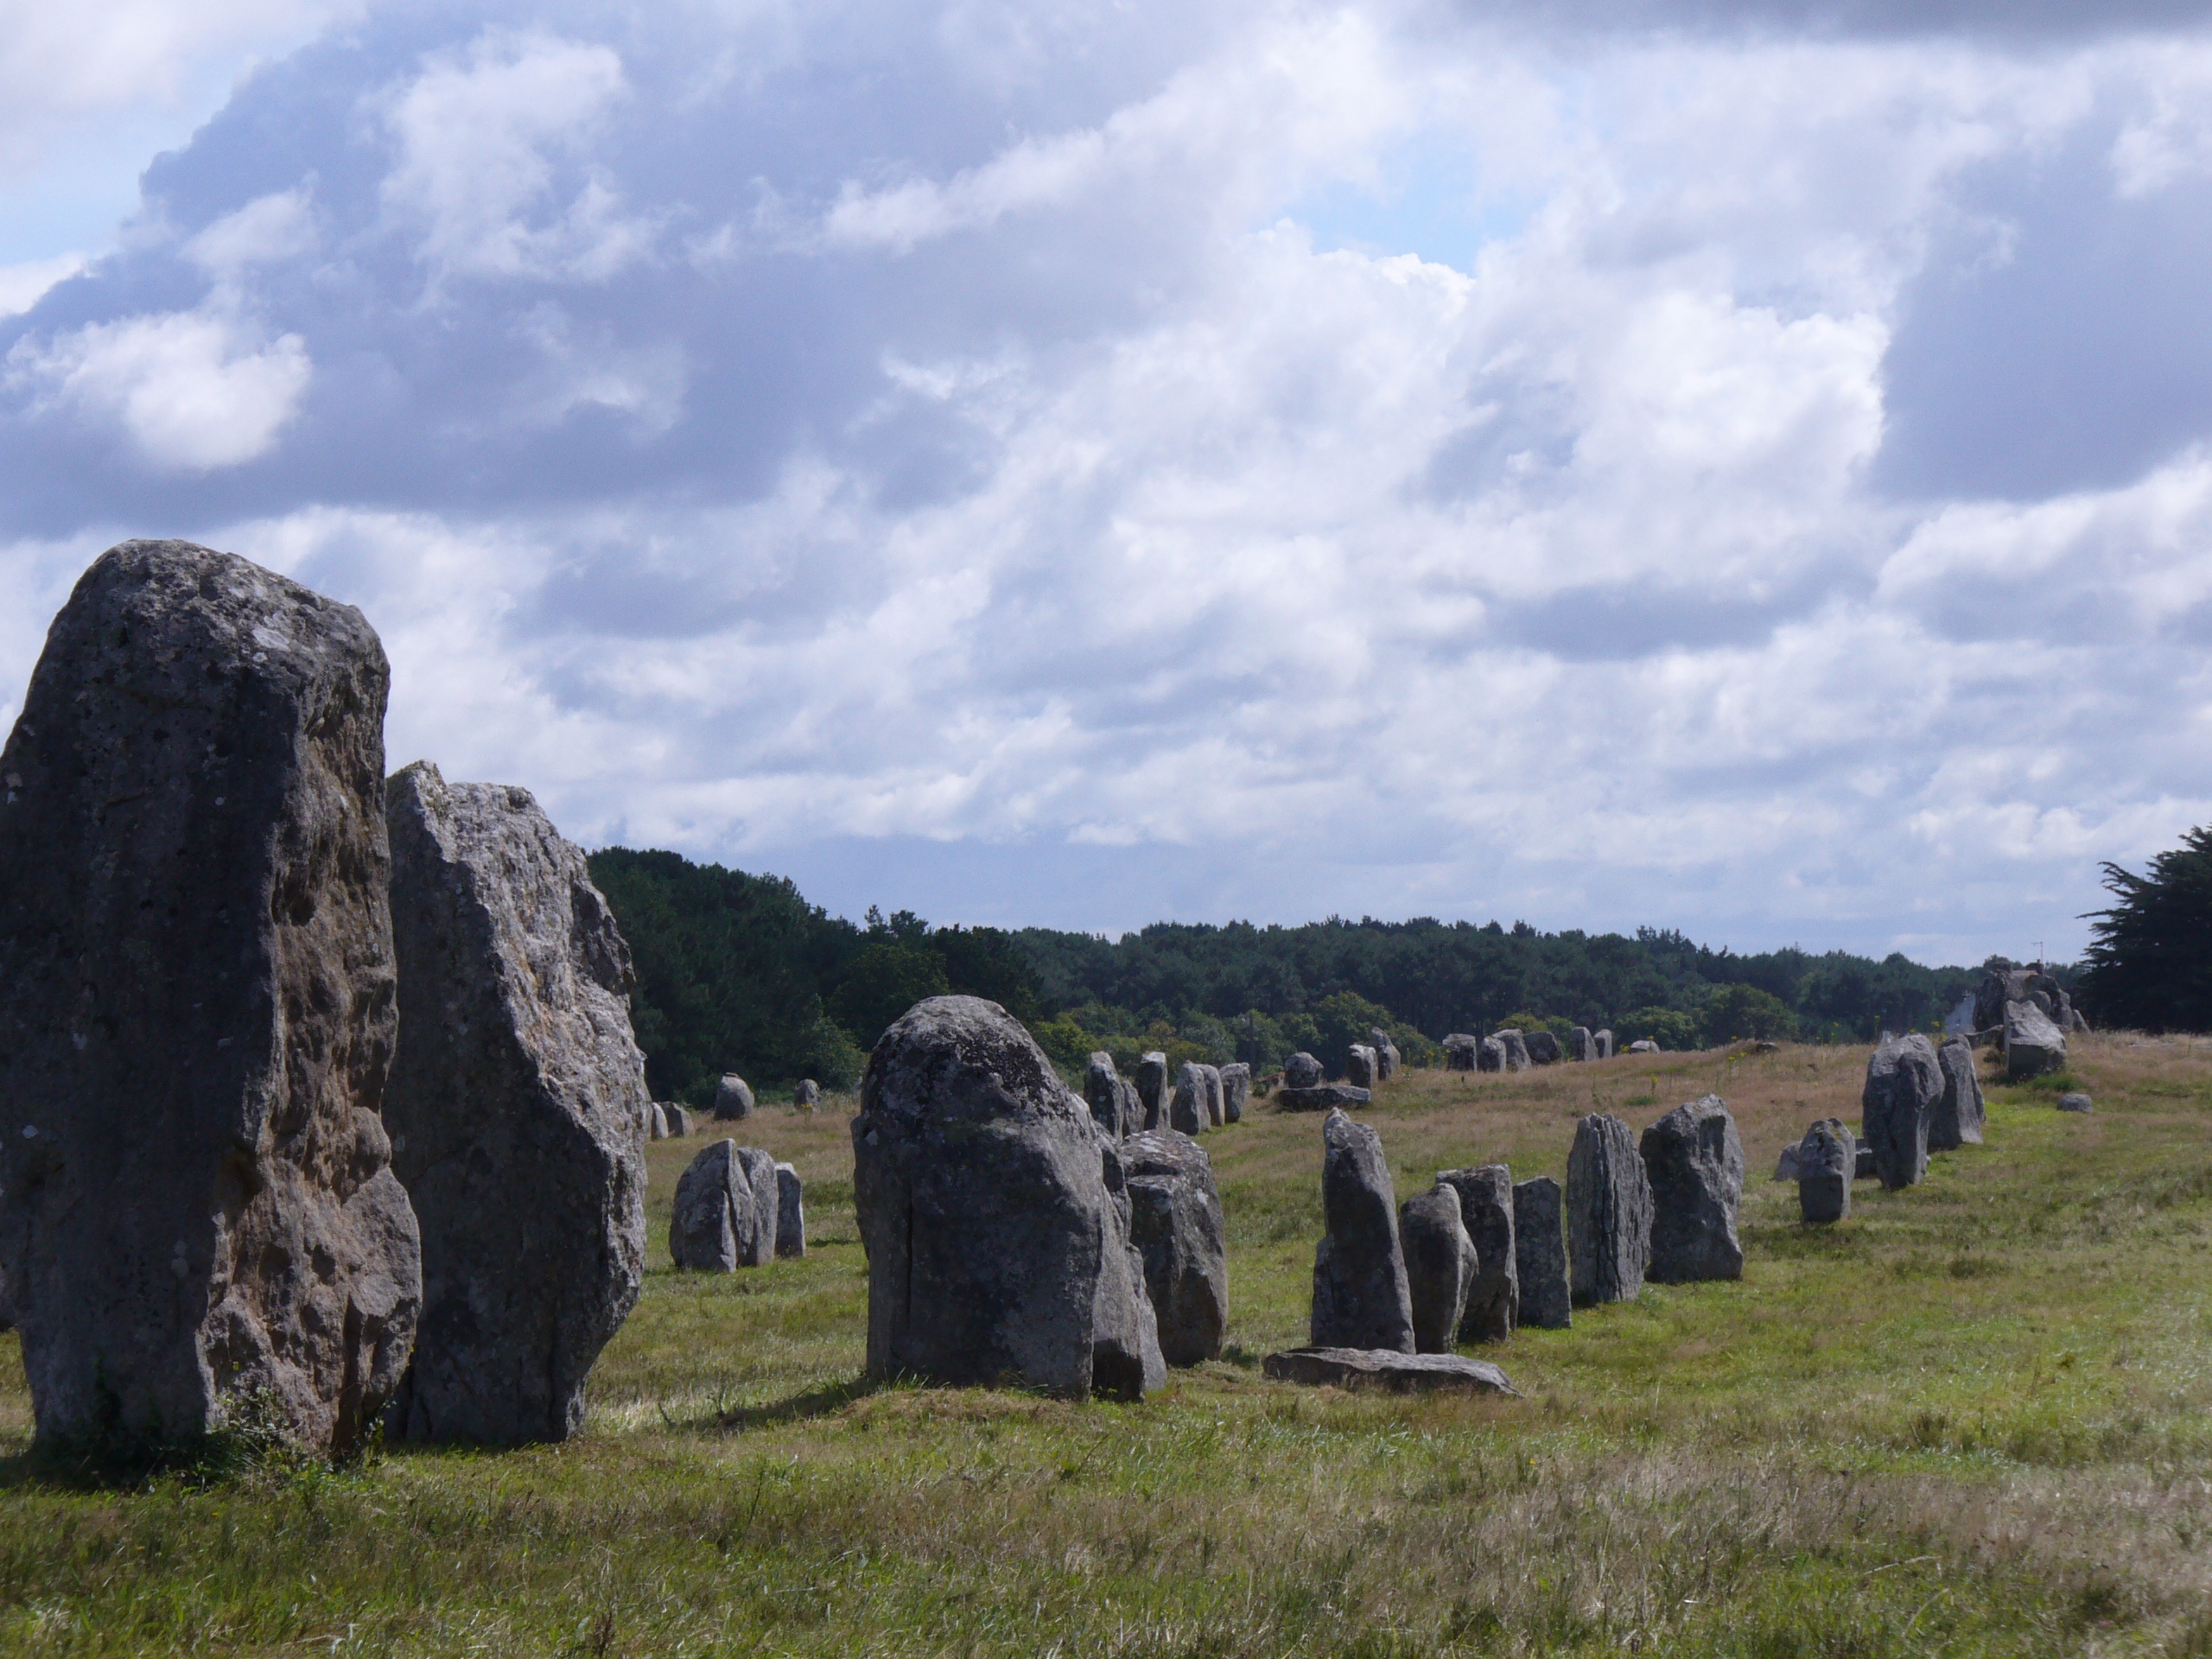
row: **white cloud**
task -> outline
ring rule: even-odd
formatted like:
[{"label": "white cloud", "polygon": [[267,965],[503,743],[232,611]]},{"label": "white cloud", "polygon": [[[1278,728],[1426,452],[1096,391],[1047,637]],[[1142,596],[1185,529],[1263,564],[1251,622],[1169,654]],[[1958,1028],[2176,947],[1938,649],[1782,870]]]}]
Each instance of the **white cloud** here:
[{"label": "white cloud", "polygon": [[83,270],[86,263],[81,255],[70,253],[48,258],[0,266],[0,317],[16,315],[31,308],[53,287]]},{"label": "white cloud", "polygon": [[184,246],[187,257],[219,281],[235,281],[241,273],[254,266],[299,257],[313,252],[318,245],[309,188],[303,187],[260,196],[192,236]]}]

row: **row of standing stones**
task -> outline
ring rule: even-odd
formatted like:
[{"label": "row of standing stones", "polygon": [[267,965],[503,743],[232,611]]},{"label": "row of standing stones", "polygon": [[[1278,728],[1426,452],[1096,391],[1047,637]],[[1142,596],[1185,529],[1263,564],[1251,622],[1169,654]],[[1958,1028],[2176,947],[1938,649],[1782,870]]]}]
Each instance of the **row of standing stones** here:
[{"label": "row of standing stones", "polygon": [[652,1109],[628,1016],[631,958],[582,857],[521,789],[448,782],[427,762],[384,775],[387,659],[362,614],[244,560],[180,542],[130,542],[96,560],[54,621],[0,764],[0,1321],[18,1328],[39,1436],[64,1442],[115,1433],[181,1442],[223,1427],[240,1395],[265,1398],[301,1445],[342,1454],[380,1421],[393,1436],[505,1442],[563,1439],[581,1423],[586,1375],[639,1296],[645,1256],[643,1149]]},{"label": "row of standing stones", "polygon": [[[1451,1033],[1443,1041],[1447,1070],[1488,1072],[1521,1071],[1566,1061],[1584,1063],[1613,1058],[1616,1049],[1614,1034],[1609,1028],[1594,1032],[1585,1027],[1574,1027],[1564,1046],[1551,1031],[1541,1029],[1528,1033],[1507,1027],[1485,1038],[1465,1033]],[[1657,1052],[1657,1045],[1647,1039],[1629,1043],[1624,1052]]]}]

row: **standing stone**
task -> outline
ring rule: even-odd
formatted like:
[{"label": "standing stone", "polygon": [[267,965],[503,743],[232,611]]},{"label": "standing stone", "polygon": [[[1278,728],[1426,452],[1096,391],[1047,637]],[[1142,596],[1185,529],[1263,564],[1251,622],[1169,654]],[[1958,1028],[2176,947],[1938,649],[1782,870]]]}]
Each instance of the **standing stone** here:
[{"label": "standing stone", "polygon": [[1593,1033],[1592,1039],[1596,1058],[1602,1060],[1613,1058],[1615,1052],[1615,1037],[1611,1029],[1602,1029]]},{"label": "standing stone", "polygon": [[1154,1314],[1146,1291],[1143,1261],[1130,1236],[1131,1208],[1121,1157],[1022,1027],[998,1005],[971,996],[936,996],[914,1005],[883,1033],[870,1057],[853,1125],[855,1210],[869,1268],[868,1375],[880,1380],[908,1376],[952,1385],[987,1383],[1006,1375],[1046,1392],[1075,1398],[1099,1393],[1135,1400],[1165,1380]]},{"label": "standing stone", "polygon": [[1160,1350],[1166,1364],[1184,1368],[1219,1357],[1225,1332],[1228,1303],[1224,1217],[1207,1154],[1193,1140],[1170,1129],[1135,1135],[1121,1147],[1130,1201],[1132,1235],[1142,1257],[1148,1297],[1156,1319]]},{"label": "standing stone", "polygon": [[755,1096],[749,1084],[739,1074],[722,1074],[718,1084],[714,1109],[715,1121],[728,1122],[741,1121],[749,1117],[755,1109]]},{"label": "standing stone", "polygon": [[1854,1179],[1874,1179],[1878,1173],[1873,1147],[1862,1137],[1855,1141],[1855,1153]]},{"label": "standing stone", "polygon": [[756,1253],[761,1228],[750,1183],[739,1160],[736,1142],[727,1138],[702,1149],[679,1178],[673,1200],[669,1248],[677,1267],[708,1271],[733,1272],[738,1268],[742,1255]]},{"label": "standing stone", "polygon": [[2067,1039],[2060,1027],[2033,1002],[2022,1001],[2006,1003],[2002,1028],[2002,1050],[2007,1080],[2015,1082],[2063,1070],[2068,1057]]},{"label": "standing stone", "polygon": [[1371,1090],[1377,1083],[1377,1058],[1374,1049],[1365,1045],[1352,1045],[1348,1047],[1345,1071],[1345,1081],[1352,1086]]},{"label": "standing stone", "polygon": [[1914,1033],[1878,1046],[1871,1057],[1861,1096],[1865,1138],[1872,1148],[1876,1170],[1885,1189],[1897,1190],[1920,1182],[1927,1171],[1929,1113],[1942,1090],[1942,1070],[1934,1047],[1926,1037]]},{"label": "standing stone", "polygon": [[645,1173],[639,1128],[653,1110],[629,1018],[631,956],[577,847],[561,837],[526,789],[444,780],[434,764],[415,762],[386,785],[401,1034],[384,1107],[395,1173],[407,1188],[421,1227],[424,1295],[413,1359],[385,1426],[392,1438],[506,1444],[565,1440],[582,1425],[587,1375],[640,1294],[645,1249]]},{"label": "standing stone", "polygon": [[1744,1255],[1736,1229],[1747,1165],[1732,1116],[1719,1096],[1709,1095],[1670,1111],[1643,1132],[1639,1147],[1651,1194],[1651,1229],[1645,1276],[1660,1284],[1741,1279]]},{"label": "standing stone", "polygon": [[803,1078],[793,1086],[793,1103],[795,1107],[804,1112],[813,1112],[819,1105],[822,1098],[822,1090],[817,1082],[810,1078]]},{"label": "standing stone", "polygon": [[390,674],[381,645],[360,613],[241,559],[180,542],[124,542],[92,563],[51,626],[0,768],[0,1325],[17,1325],[37,1433],[63,1439],[109,1426],[178,1441],[221,1427],[236,1398],[265,1394],[299,1445],[320,1454],[343,1453],[378,1421],[401,1378],[414,1340],[422,1284],[417,1227],[380,1119],[397,1026],[381,733]]},{"label": "standing stone", "polygon": [[1393,1185],[1376,1132],[1334,1109],[1324,1121],[1323,1197],[1326,1231],[1316,1250],[1310,1326],[1310,1345],[1414,1352],[1410,1293],[1398,1231]]},{"label": "standing stone", "polygon": [[1165,1052],[1155,1051],[1144,1053],[1141,1058],[1135,1080],[1141,1111],[1141,1128],[1148,1131],[1167,1127],[1166,1118],[1172,1090]]},{"label": "standing stone", "polygon": [[1136,1131],[1140,1124],[1131,1121],[1131,1107],[1136,1103],[1136,1091],[1120,1077],[1110,1054],[1102,1050],[1090,1054],[1083,1092],[1088,1109],[1103,1131],[1116,1140]]},{"label": "standing stone", "polygon": [[1487,1073],[1502,1073],[1505,1068],[1506,1051],[1503,1043],[1495,1037],[1486,1037],[1479,1039],[1477,1047],[1477,1071]]},{"label": "standing stone", "polygon": [[1546,1176],[1517,1184],[1513,1190],[1513,1227],[1518,1294],[1516,1324],[1540,1328],[1565,1329],[1572,1325],[1567,1257],[1562,1224],[1562,1193],[1558,1182]]},{"label": "standing stone", "polygon": [[679,1104],[669,1103],[663,1108],[671,1138],[683,1138],[689,1136],[692,1127],[690,1111]]},{"label": "standing stone", "polygon": [[774,1166],[778,1183],[779,1216],[775,1252],[779,1257],[804,1258],[806,1253],[803,1185],[792,1164],[778,1161]]},{"label": "standing stone", "polygon": [[1793,1142],[1784,1147],[1778,1155],[1772,1179],[1777,1182],[1796,1182],[1799,1178],[1799,1143]]},{"label": "standing stone", "polygon": [[1568,1160],[1566,1203],[1573,1300],[1581,1306],[1634,1300],[1641,1292],[1649,1249],[1652,1217],[1652,1197],[1645,1167],[1629,1126],[1610,1114],[1593,1114],[1580,1120]]},{"label": "standing stone", "polygon": [[1251,1071],[1249,1064],[1239,1062],[1220,1068],[1223,1094],[1224,1122],[1231,1124],[1239,1122],[1250,1094]]},{"label": "standing stone", "polygon": [[1458,1335],[1459,1343],[1506,1341],[1517,1321],[1520,1292],[1518,1263],[1515,1240],[1513,1187],[1507,1165],[1440,1171],[1436,1179],[1458,1192],[1462,1220],[1477,1249],[1480,1263],[1478,1276],[1470,1287]]},{"label": "standing stone", "polygon": [[1463,1225],[1459,1194],[1452,1186],[1440,1184],[1407,1200],[1399,1211],[1399,1228],[1409,1297],[1414,1352],[1446,1354],[1453,1351],[1470,1287],[1478,1271],[1477,1249]]},{"label": "standing stone", "polygon": [[1986,1109],[1976,1071],[1973,1046],[1964,1037],[1947,1037],[1936,1053],[1942,1077],[1942,1089],[1929,1116],[1929,1145],[1931,1152],[1953,1150],[1964,1144],[1983,1144]]},{"label": "standing stone", "polygon": [[1168,1127],[1186,1135],[1196,1136],[1211,1128],[1211,1122],[1202,1070],[1198,1064],[1187,1061],[1179,1067],[1172,1103]]},{"label": "standing stone", "polygon": [[667,1121],[663,1109],[658,1103],[649,1103],[649,1114],[647,1126],[650,1141],[657,1141],[667,1138],[669,1133]]},{"label": "standing stone", "polygon": [[1796,1147],[1795,1162],[1802,1220],[1808,1224],[1824,1224],[1843,1220],[1849,1215],[1851,1190],[1858,1154],[1854,1138],[1841,1120],[1830,1118],[1811,1124]]},{"label": "standing stone", "polygon": [[1571,1030],[1568,1045],[1568,1057],[1573,1062],[1586,1063],[1598,1058],[1593,1036],[1589,1028],[1579,1026]]},{"label": "standing stone", "polygon": [[1548,1029],[1540,1028],[1526,1034],[1523,1039],[1531,1063],[1539,1065],[1559,1064],[1562,1057],[1561,1046],[1556,1036]]},{"label": "standing stone", "polygon": [[1322,1079],[1322,1069],[1317,1058],[1308,1052],[1300,1051],[1293,1054],[1286,1063],[1284,1070],[1284,1086],[1292,1089],[1312,1089],[1320,1085]]},{"label": "standing stone", "polygon": [[1468,1033],[1452,1033],[1445,1039],[1442,1046],[1445,1052],[1446,1071],[1471,1071],[1477,1069],[1477,1056],[1480,1039]]},{"label": "standing stone", "polygon": [[1518,1029],[1504,1028],[1492,1034],[1492,1039],[1500,1045],[1502,1054],[1502,1069],[1517,1072],[1529,1071],[1534,1064],[1526,1037]]},{"label": "standing stone", "polygon": [[1205,1119],[1208,1128],[1222,1128],[1225,1122],[1224,1089],[1220,1069],[1211,1065],[1201,1065],[1198,1068],[1205,1107]]},{"label": "standing stone", "polygon": [[1654,1040],[1648,1039],[1639,1039],[1629,1044],[1626,1052],[1630,1053],[1656,1053],[1662,1052],[1660,1046]]},{"label": "standing stone", "polygon": [[1395,1077],[1402,1065],[1402,1056],[1388,1033],[1379,1027],[1370,1031],[1370,1046],[1375,1050],[1376,1057],[1376,1077],[1378,1081],[1386,1081]]},{"label": "standing stone", "polygon": [[749,1268],[767,1265],[778,1253],[781,1211],[781,1186],[772,1154],[760,1148],[740,1147],[735,1154],[741,1178],[750,1192],[757,1225],[750,1238],[741,1237],[738,1265]]}]

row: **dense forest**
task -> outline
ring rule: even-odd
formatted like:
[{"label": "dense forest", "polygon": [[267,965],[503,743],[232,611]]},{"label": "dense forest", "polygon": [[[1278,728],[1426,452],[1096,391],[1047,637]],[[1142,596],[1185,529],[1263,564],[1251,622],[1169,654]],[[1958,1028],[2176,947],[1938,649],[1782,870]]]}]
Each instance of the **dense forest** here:
[{"label": "dense forest", "polygon": [[1647,1036],[1671,1051],[1756,1037],[1842,1042],[1939,1023],[1982,971],[1793,949],[1745,956],[1698,945],[1677,932],[1642,928],[1634,935],[1540,932],[1527,925],[1328,919],[1294,927],[1160,924],[1116,939],[1046,930],[934,927],[909,912],[870,912],[857,924],[809,904],[789,880],[693,864],[676,853],[612,849],[590,855],[592,874],[609,899],[638,964],[632,1015],[656,1096],[705,1103],[725,1069],[772,1089],[810,1075],[831,1088],[849,1087],[880,1030],[919,997],[951,991],[990,997],[1025,1021],[1061,1067],[1078,1071],[1090,1051],[1105,1048],[1127,1069],[1146,1048],[1218,1064],[1241,1058],[1266,1071],[1300,1047],[1332,1063],[1374,1025],[1389,1029],[1412,1064],[1433,1063],[1444,1035],[1520,1026],[1611,1027],[1622,1043]]}]

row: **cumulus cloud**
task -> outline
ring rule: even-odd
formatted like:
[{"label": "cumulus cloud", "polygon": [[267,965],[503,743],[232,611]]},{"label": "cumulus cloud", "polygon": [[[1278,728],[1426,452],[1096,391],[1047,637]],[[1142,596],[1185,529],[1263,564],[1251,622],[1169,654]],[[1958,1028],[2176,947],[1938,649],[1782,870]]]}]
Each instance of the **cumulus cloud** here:
[{"label": "cumulus cloud", "polygon": [[1968,957],[2077,929],[2101,857],[2141,858],[2210,804],[2211,333],[2196,297],[2212,48],[2177,8],[2021,12],[1994,33],[1965,10],[1627,3],[1566,26],[1545,7],[825,7],[378,13],[257,74],[191,146],[149,169],[146,213],[124,247],[0,325],[0,530],[45,583],[103,531],[198,533],[366,606],[394,657],[393,756],[531,784],[571,831],[788,870],[839,906],[913,902],[942,917],[1120,927],[1166,913],[1522,915],[1549,926],[1674,925],[1742,944],[1833,943]]}]

